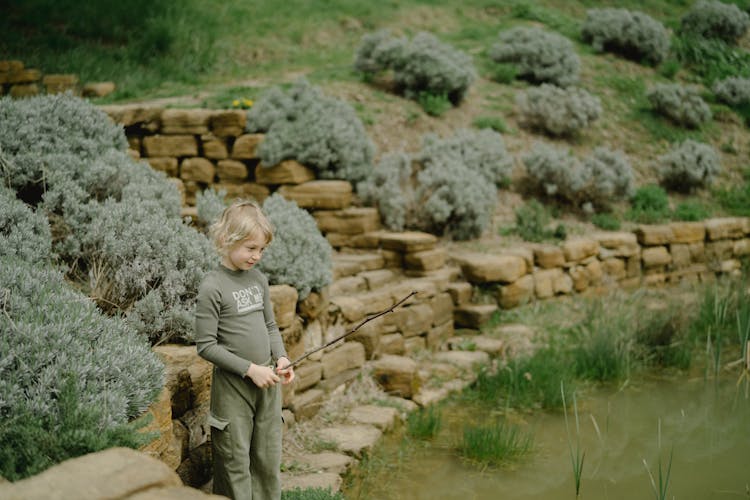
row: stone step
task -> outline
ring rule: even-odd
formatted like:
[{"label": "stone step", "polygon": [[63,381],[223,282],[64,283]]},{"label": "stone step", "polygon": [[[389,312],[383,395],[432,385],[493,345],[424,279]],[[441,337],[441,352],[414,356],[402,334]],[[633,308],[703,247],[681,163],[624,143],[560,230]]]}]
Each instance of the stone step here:
[{"label": "stone step", "polygon": [[383,255],[377,252],[368,252],[366,253],[335,253],[333,256],[333,274],[334,280],[344,277],[351,276],[367,271],[379,270],[385,268],[385,259]]}]

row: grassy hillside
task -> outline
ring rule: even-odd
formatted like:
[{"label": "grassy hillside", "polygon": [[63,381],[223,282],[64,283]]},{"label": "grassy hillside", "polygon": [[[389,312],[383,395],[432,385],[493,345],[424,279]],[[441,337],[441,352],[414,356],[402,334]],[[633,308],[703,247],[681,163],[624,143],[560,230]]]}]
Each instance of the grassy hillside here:
[{"label": "grassy hillside", "polygon": [[[348,100],[356,109],[381,153],[396,150],[417,151],[425,131],[448,135],[458,127],[490,126],[503,132],[509,150],[518,157],[537,140],[568,146],[577,154],[586,154],[599,145],[623,150],[634,164],[638,186],[655,182],[654,160],[674,143],[690,137],[708,143],[720,151],[723,171],[714,188],[693,193],[689,198],[715,215],[750,212],[750,192],[745,177],[750,149],[745,113],[716,102],[710,91],[710,82],[718,76],[750,75],[750,56],[744,48],[748,36],[737,47],[680,45],[674,36],[672,53],[659,67],[644,66],[609,53],[597,53],[580,39],[580,28],[590,7],[619,7],[643,11],[676,31],[685,12],[693,5],[691,0],[599,1],[585,0],[542,0],[534,2],[491,0],[398,0],[374,3],[362,0],[290,0],[281,4],[267,0],[207,2],[187,0],[178,4],[164,0],[121,2],[101,0],[86,8],[65,1],[35,0],[16,2],[0,1],[5,16],[0,21],[0,53],[48,72],[76,72],[83,81],[114,80],[119,90],[103,102],[122,102],[158,99],[174,106],[230,107],[236,98],[256,98],[269,86],[292,81],[303,75],[328,93]],[[517,25],[538,26],[561,33],[572,40],[582,61],[581,86],[602,98],[603,116],[574,140],[552,140],[517,125],[515,96],[529,85],[525,82],[497,83],[487,51],[501,31]],[[472,55],[480,75],[462,104],[438,117],[430,116],[416,103],[364,82],[352,69],[354,54],[362,36],[382,27],[407,36],[424,30]],[[679,128],[652,112],[644,92],[656,82],[678,82],[702,86],[704,97],[710,104],[715,118],[707,125],[695,130]],[[508,209],[520,202],[517,197],[507,196],[498,214],[513,219]],[[670,194],[674,206],[686,197]],[[750,1],[733,2],[747,10]],[[621,206],[618,215],[624,217],[629,207]],[[522,175],[522,164],[517,160],[517,174]]]}]

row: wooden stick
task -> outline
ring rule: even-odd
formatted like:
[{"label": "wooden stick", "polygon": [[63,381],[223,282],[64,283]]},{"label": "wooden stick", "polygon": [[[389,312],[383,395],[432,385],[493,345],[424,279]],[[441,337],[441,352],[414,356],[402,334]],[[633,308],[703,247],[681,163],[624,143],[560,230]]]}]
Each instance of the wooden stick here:
[{"label": "wooden stick", "polygon": [[344,338],[355,332],[365,324],[381,316],[394,311],[395,309],[417,293],[416,291],[413,291],[389,308],[368,317],[351,330],[343,334],[322,346],[314,349],[304,354],[283,368],[284,369],[292,367],[296,365],[311,355],[332,345]]}]

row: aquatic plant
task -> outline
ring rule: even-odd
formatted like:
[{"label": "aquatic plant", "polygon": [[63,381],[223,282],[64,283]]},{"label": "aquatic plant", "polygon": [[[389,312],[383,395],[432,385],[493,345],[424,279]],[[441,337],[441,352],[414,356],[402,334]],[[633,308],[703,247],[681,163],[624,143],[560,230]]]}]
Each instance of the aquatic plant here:
[{"label": "aquatic plant", "polygon": [[409,414],[407,421],[407,434],[414,438],[424,440],[432,438],[436,436],[442,424],[442,416],[440,410],[433,406],[428,408]]},{"label": "aquatic plant", "polygon": [[580,489],[582,473],[585,455],[585,451],[581,451],[580,438],[580,429],[579,416],[575,394],[573,392],[573,406],[575,418],[576,432],[576,442],[574,451],[568,420],[568,414],[565,396],[564,384],[561,380],[560,387],[560,391],[563,403],[566,432],[574,478],[576,498],[580,498]]},{"label": "aquatic plant", "polygon": [[669,484],[673,455],[673,446],[670,452],[669,459],[664,469],[662,468],[661,447],[661,418],[658,421],[657,441],[658,457],[657,467],[658,473],[658,486],[645,458],[642,459],[644,465],[648,474],[650,481],[656,500],[665,500],[667,497],[667,491]]},{"label": "aquatic plant", "polygon": [[532,435],[521,430],[518,426],[499,420],[488,425],[476,426],[468,425],[464,427],[461,443],[457,447],[463,457],[469,460],[483,465],[496,466],[519,459],[531,450],[532,444]]}]

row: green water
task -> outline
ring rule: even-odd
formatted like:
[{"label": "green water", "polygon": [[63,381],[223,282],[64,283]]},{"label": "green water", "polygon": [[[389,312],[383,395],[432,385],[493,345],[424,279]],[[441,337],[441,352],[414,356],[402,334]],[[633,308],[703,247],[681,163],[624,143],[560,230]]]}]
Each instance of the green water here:
[{"label": "green water", "polygon": [[[646,379],[622,388],[596,389],[579,395],[580,444],[585,453],[580,498],[591,500],[656,499],[644,458],[658,486],[659,457],[665,474],[671,450],[673,457],[666,498],[705,500],[714,499],[750,499],[750,401],[738,390],[735,377],[718,382],[699,379]],[[563,500],[576,498],[565,420],[562,413],[514,413],[507,417],[534,435],[533,452],[522,462],[500,468],[483,469],[462,460],[454,450],[466,422],[482,423],[493,417],[483,409],[453,401],[443,406],[443,425],[439,434],[427,445],[405,438],[402,432],[395,432],[375,450],[373,456],[352,475],[344,492],[347,498],[378,499],[460,499]],[[575,421],[569,412],[569,423],[575,440]],[[658,447],[658,426],[661,425],[661,452]]]}]

